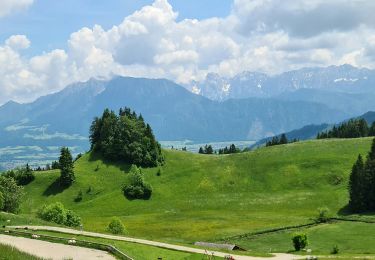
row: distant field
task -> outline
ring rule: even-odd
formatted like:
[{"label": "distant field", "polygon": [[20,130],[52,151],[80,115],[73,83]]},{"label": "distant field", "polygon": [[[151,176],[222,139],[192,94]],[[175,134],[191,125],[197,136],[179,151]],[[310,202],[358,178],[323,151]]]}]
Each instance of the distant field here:
[{"label": "distant field", "polygon": [[[365,155],[370,148],[371,138],[362,139],[332,140],[317,140],[264,148],[246,153],[221,156],[213,156],[194,154],[187,152],[165,150],[166,164],[161,168],[162,176],[156,176],[157,168],[144,170],[146,180],[152,184],[154,191],[150,201],[129,201],[121,194],[121,186],[124,181],[129,166],[118,164],[114,165],[89,154],[82,157],[75,165],[76,181],[68,190],[59,190],[54,183],[60,173],[55,171],[37,173],[37,179],[26,187],[27,198],[22,207],[21,214],[33,216],[41,205],[55,201],[60,201],[81,215],[85,230],[106,232],[106,227],[112,216],[120,216],[127,229],[127,235],[176,243],[190,244],[197,241],[214,241],[236,235],[270,228],[311,222],[317,213],[317,208],[325,206],[329,208],[332,214],[341,214],[348,202],[347,185],[348,176],[353,163],[359,153]],[[285,252],[291,249],[290,234],[280,234],[252,241],[233,241],[247,248],[262,252],[269,252],[270,247]],[[327,240],[343,233],[342,239],[349,241],[358,230],[344,222],[327,227]],[[312,233],[314,246],[318,252],[325,252],[333,246],[334,240],[325,245],[324,238],[315,239],[325,234]],[[366,243],[362,243],[358,236],[358,243],[349,247],[350,243],[340,243],[347,252],[365,253]],[[84,199],[78,203],[73,200],[81,189]],[[343,230],[336,234],[333,232],[335,227]],[[363,226],[363,232],[372,230]],[[317,232],[325,227],[316,227]],[[365,237],[365,241],[373,241]],[[374,219],[371,215],[366,218]]]}]

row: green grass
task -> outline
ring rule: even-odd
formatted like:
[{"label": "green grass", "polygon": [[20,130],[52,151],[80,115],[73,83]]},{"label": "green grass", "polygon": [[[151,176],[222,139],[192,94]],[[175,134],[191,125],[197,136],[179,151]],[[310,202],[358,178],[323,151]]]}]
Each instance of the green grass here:
[{"label": "green grass", "polygon": [[[340,140],[317,140],[264,148],[252,152],[222,156],[208,156],[175,151],[164,151],[167,163],[161,168],[162,172],[161,176],[156,176],[157,168],[144,170],[146,180],[153,186],[153,195],[149,201],[136,200],[132,201],[126,200],[121,191],[121,186],[125,179],[129,166],[104,162],[99,158],[92,158],[88,153],[75,163],[76,181],[69,189],[61,190],[54,184],[59,175],[58,171],[36,173],[36,180],[26,187],[26,200],[22,206],[22,214],[34,215],[39,207],[46,203],[60,201],[68,208],[74,210],[82,217],[85,230],[106,232],[106,227],[112,217],[117,216],[123,221],[127,229],[127,235],[177,243],[192,243],[196,241],[215,241],[226,237],[270,228],[310,222],[316,214],[317,208],[327,206],[333,214],[338,214],[348,203],[347,182],[350,170],[358,154],[366,155],[371,145],[371,138]],[[83,193],[83,200],[77,203],[73,200],[81,189]],[[87,192],[90,186],[92,192]]]},{"label": "green grass", "polygon": [[375,235],[375,224],[371,224],[354,222],[337,222],[329,224],[324,224],[308,228],[297,230],[280,232],[247,238],[234,240],[229,241],[254,250],[264,252],[290,252],[294,250],[292,245],[291,238],[294,232],[302,232],[307,234],[309,242],[308,249],[309,247],[314,255],[327,255],[331,254],[334,245],[338,245],[340,251],[337,256],[352,254],[370,254],[375,255]]},{"label": "green grass", "polygon": [[0,244],[0,260],[18,260],[22,259],[33,260],[43,260],[42,258],[36,257],[26,253],[20,251],[13,247],[6,245],[4,245]]}]

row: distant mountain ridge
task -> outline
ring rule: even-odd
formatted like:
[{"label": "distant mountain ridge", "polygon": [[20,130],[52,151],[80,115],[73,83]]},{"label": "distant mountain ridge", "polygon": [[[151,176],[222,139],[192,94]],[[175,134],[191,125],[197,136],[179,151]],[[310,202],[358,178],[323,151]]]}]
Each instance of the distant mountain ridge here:
[{"label": "distant mountain ridge", "polygon": [[263,73],[253,72],[243,72],[231,78],[222,77],[217,74],[211,73],[207,75],[206,79],[201,82],[192,82],[186,86],[190,91],[204,96],[210,99],[222,101],[233,98],[264,97],[275,97],[283,93],[292,92],[303,89],[325,90],[338,92],[351,93],[359,93],[374,92],[375,75],[375,71],[364,68],[357,68],[350,65],[337,66],[306,68],[295,70],[272,76]]},{"label": "distant mountain ridge", "polygon": [[147,122],[151,124],[159,140],[185,140],[204,141],[253,140],[284,131],[291,130],[309,123],[335,122],[336,120],[345,118],[346,114],[326,106],[310,102],[252,98],[217,102],[189,92],[182,87],[168,80],[158,79],[129,78],[117,77],[109,81],[91,80],[87,82],[74,84],[57,93],[42,97],[32,103],[26,104],[18,104],[14,102],[10,102],[0,107],[0,135],[8,137],[0,140],[0,146],[9,145],[29,145],[40,142],[48,143],[52,145],[56,144],[55,139],[65,139],[72,142],[82,141],[87,137],[90,124],[93,118],[101,114],[103,110],[107,107],[116,111],[121,107],[127,106],[142,114]]}]

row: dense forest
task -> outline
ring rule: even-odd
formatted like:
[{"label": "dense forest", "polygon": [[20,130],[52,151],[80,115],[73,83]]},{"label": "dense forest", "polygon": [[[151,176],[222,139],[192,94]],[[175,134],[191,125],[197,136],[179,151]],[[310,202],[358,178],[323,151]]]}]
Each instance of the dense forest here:
[{"label": "dense forest", "polygon": [[150,125],[145,123],[142,114],[138,116],[135,112],[128,108],[120,109],[118,116],[107,108],[99,119],[97,116],[93,121],[90,130],[90,139],[92,151],[100,153],[105,159],[125,161],[130,164],[134,164],[141,167],[153,167],[163,163],[164,159],[162,153],[160,144],[156,140]]},{"label": "dense forest", "polygon": [[343,123],[338,126],[335,126],[331,129],[317,134],[317,139],[338,138],[355,138],[371,136],[375,136],[375,122],[373,122],[371,126],[368,125],[365,119],[352,119],[348,121]]}]

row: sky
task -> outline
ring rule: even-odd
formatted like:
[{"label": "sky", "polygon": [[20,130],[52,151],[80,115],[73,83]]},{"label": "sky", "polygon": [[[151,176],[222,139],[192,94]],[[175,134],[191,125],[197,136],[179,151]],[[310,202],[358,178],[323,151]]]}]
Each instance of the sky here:
[{"label": "sky", "polygon": [[371,0],[169,0],[63,0],[0,0],[0,105],[8,101],[29,102],[40,96],[59,91],[68,84],[93,78],[108,79],[116,75],[155,78],[167,78],[181,84],[203,80],[210,71],[229,78],[244,71],[256,71],[274,74],[304,67],[349,64],[359,67],[375,68],[375,17],[372,13],[375,8],[375,1]]}]

